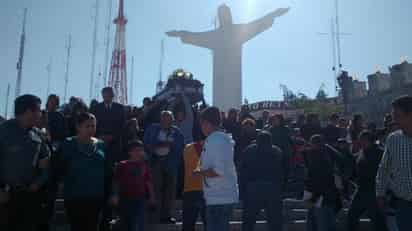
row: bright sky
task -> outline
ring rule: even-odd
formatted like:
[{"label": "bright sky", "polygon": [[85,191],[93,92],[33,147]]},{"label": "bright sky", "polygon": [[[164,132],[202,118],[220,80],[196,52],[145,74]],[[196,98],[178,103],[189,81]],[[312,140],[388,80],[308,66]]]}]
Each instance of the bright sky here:
[{"label": "bright sky", "polygon": [[[140,105],[143,96],[153,96],[158,78],[161,39],[165,39],[165,53],[164,76],[181,67],[194,73],[195,77],[206,84],[205,92],[208,102],[211,98],[212,60],[210,51],[200,48],[182,44],[178,39],[168,38],[163,33],[169,30],[205,31],[213,28],[213,21],[219,5],[225,2],[231,9],[235,23],[244,23],[260,17],[279,7],[291,7],[291,12],[277,19],[272,28],[250,41],[244,46],[243,67],[243,94],[250,102],[281,99],[282,94],[278,85],[285,84],[295,92],[299,91],[313,97],[323,82],[327,85],[326,90],[331,95],[335,95],[332,68],[332,54],[330,36],[319,36],[318,32],[329,32],[334,0],[210,0],[206,1],[192,0],[125,0],[126,14],[128,19],[126,41],[129,72],[132,55],[135,60],[135,76],[134,87],[134,96],[130,103]],[[94,23],[92,19],[94,0],[1,0],[0,5],[0,20],[3,24],[0,36],[0,68],[1,72],[0,99],[0,114],[4,114],[5,97],[8,81],[10,85],[13,98],[17,73],[16,69],[23,12],[23,8],[29,8],[27,31],[26,53],[24,63],[22,92],[36,94],[46,99],[47,77],[46,67],[51,56],[53,61],[52,72],[52,92],[63,96],[63,83],[66,55],[65,46],[68,34],[72,33],[73,43],[69,87],[69,94],[88,99],[91,64],[92,36]],[[345,69],[363,80],[378,67],[383,71],[387,71],[387,66],[400,62],[400,56],[412,56],[412,33],[410,29],[412,2],[407,0],[340,0],[341,31],[352,34],[342,38],[342,61]],[[100,0],[100,5],[96,69],[103,68],[108,7],[108,0]],[[117,11],[117,0],[113,0],[113,18]],[[110,38],[114,39],[114,24]]]}]

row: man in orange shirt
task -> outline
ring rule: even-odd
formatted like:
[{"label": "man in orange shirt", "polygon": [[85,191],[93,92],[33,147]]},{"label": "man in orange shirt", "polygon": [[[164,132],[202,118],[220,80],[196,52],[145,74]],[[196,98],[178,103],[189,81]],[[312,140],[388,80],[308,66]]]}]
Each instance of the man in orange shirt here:
[{"label": "man in orange shirt", "polygon": [[184,183],[183,206],[183,231],[195,231],[196,221],[199,214],[201,215],[204,225],[205,223],[205,203],[203,195],[203,182],[201,177],[193,175],[194,171],[199,168],[200,158],[202,152],[204,141],[199,141],[187,145],[184,150],[183,159],[184,157]]}]

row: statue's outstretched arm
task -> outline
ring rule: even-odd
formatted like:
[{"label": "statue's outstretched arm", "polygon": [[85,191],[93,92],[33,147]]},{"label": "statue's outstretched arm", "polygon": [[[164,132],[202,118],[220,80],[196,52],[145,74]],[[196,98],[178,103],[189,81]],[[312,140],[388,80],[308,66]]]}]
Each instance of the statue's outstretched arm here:
[{"label": "statue's outstretched arm", "polygon": [[170,31],[165,33],[170,37],[177,37],[181,39],[183,43],[186,43],[201,47],[212,49],[213,45],[213,41],[216,41],[215,36],[217,36],[215,31],[202,32],[198,32],[178,31]]},{"label": "statue's outstretched arm", "polygon": [[252,22],[245,24],[237,24],[239,36],[243,42],[245,42],[253,38],[260,33],[261,33],[268,29],[273,25],[274,19],[281,16],[285,14],[289,11],[290,8],[280,8],[263,17]]}]

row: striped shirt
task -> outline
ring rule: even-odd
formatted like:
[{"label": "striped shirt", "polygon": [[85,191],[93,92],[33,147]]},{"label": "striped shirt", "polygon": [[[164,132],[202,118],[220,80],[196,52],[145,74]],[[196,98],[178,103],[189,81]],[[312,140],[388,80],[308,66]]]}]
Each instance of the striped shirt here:
[{"label": "striped shirt", "polygon": [[390,135],[387,139],[385,149],[379,168],[376,179],[376,193],[378,197],[384,196],[388,190],[392,191],[397,197],[408,201],[412,201],[412,138],[407,136],[400,130],[398,130]]}]

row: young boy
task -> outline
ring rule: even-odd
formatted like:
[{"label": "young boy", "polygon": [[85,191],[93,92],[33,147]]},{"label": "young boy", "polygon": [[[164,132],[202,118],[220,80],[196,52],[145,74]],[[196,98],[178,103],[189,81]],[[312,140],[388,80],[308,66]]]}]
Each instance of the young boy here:
[{"label": "young boy", "polygon": [[144,160],[144,151],[143,142],[135,140],[128,143],[126,147],[126,152],[128,153],[129,159],[119,163],[114,172],[114,180],[113,184],[114,190],[114,194],[111,201],[113,205],[119,207],[119,213],[123,230],[132,231],[144,231],[144,226],[145,220],[144,213],[145,209],[146,195],[149,194],[149,202],[151,206],[155,205],[154,191],[149,168]]},{"label": "young boy", "polygon": [[193,176],[193,173],[199,166],[200,159],[204,143],[203,141],[199,141],[187,145],[184,150],[183,159],[184,157],[184,183],[183,206],[183,231],[194,231],[195,229],[197,218],[200,214],[204,223],[205,223],[205,203],[203,193],[203,184],[202,177],[197,176]]}]

